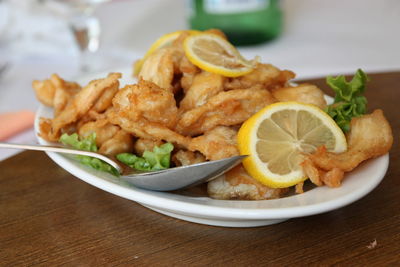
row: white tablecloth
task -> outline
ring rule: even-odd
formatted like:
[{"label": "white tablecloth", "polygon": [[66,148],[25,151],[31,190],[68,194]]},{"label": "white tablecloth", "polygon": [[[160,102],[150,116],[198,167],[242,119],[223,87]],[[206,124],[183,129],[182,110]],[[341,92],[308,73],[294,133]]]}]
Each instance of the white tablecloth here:
[{"label": "white tablecloth", "polygon": [[[271,63],[281,68],[293,70],[301,78],[317,77],[342,73],[353,73],[358,67],[368,72],[400,70],[400,36],[399,32],[400,18],[400,0],[358,0],[348,1],[288,0],[281,3],[285,14],[285,29],[281,37],[272,42],[257,46],[241,48],[241,52],[247,57],[261,56],[262,61]],[[185,0],[115,0],[99,7],[96,13],[100,19],[103,31],[100,55],[112,56],[113,60],[105,68],[111,70],[116,67],[129,66],[137,58],[142,55],[153,41],[165,33],[187,28]],[[31,88],[31,82],[35,79],[43,79],[56,72],[66,79],[71,79],[78,74],[77,65],[76,49],[67,28],[59,25],[57,39],[53,38],[53,42],[44,45],[45,39],[39,37],[29,43],[29,49],[24,49],[22,44],[14,43],[10,47],[0,41],[0,63],[7,60],[11,62],[11,68],[0,81],[0,112],[15,111],[23,109],[36,110],[38,103]],[[12,138],[7,141],[31,143],[36,141],[31,130]],[[0,160],[12,155],[15,151],[2,149],[0,153]],[[26,32],[30,30],[29,25],[19,21],[16,25],[27,25]],[[35,25],[31,23],[31,29],[35,30]]]}]

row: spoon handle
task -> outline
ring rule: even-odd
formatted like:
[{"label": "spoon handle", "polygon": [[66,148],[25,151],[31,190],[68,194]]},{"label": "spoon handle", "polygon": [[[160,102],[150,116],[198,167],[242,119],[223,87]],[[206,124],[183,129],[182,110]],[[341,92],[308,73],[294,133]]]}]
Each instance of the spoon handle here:
[{"label": "spoon handle", "polygon": [[95,152],[86,151],[73,149],[69,148],[52,146],[39,145],[21,144],[8,143],[0,142],[0,148],[22,149],[27,150],[45,151],[49,152],[53,152],[69,154],[80,155],[88,156],[97,158],[109,164],[120,172],[121,172],[121,168],[120,167],[117,163],[105,156]]}]

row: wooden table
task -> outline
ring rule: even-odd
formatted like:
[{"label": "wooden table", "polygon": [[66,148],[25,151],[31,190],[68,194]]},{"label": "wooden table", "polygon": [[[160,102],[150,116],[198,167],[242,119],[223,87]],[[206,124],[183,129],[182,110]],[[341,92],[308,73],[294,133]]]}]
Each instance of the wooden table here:
[{"label": "wooden table", "polygon": [[[0,266],[41,265],[51,266],[64,264],[72,266],[85,265],[131,265],[140,266],[199,265],[306,265],[313,264],[320,265],[337,264],[341,265],[376,266],[400,264],[400,152],[398,139],[400,128],[400,72],[372,75],[367,92],[370,110],[381,107],[393,127],[395,142],[390,153],[390,165],[386,176],[380,185],[366,197],[346,207],[323,214],[289,220],[279,224],[256,228],[224,228],[195,224],[168,217],[149,210],[131,201],[118,197],[89,185],[72,176],[52,162],[43,152],[24,152],[0,163]],[[326,89],[323,79],[312,82]]]}]

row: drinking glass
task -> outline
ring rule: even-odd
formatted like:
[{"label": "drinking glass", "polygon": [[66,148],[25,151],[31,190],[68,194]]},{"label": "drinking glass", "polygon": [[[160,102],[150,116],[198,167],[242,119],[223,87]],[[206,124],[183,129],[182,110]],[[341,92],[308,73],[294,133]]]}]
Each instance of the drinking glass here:
[{"label": "drinking glass", "polygon": [[112,0],[37,0],[45,5],[53,11],[64,17],[68,22],[69,27],[72,32],[80,53],[79,57],[80,65],[80,72],[91,72],[99,68],[99,58],[95,57],[100,45],[100,38],[101,30],[100,23],[94,12],[99,5]]}]

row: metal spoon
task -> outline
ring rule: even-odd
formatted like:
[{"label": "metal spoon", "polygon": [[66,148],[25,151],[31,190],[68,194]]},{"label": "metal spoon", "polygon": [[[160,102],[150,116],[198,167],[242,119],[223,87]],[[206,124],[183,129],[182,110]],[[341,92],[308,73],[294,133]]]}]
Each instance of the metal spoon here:
[{"label": "metal spoon", "polygon": [[[137,187],[145,189],[160,191],[170,191],[184,188],[196,185],[213,179],[221,175],[240,163],[245,156],[242,155],[214,161],[209,161],[196,164],[172,168],[156,171],[142,172],[131,169],[132,174],[121,175],[120,178]],[[44,151],[71,154],[89,156],[97,158],[111,165],[121,174],[125,174],[126,167],[122,167],[121,164],[105,156],[98,153],[85,151],[62,147],[39,145],[13,144],[0,142],[0,148],[10,148],[30,150]]]}]

